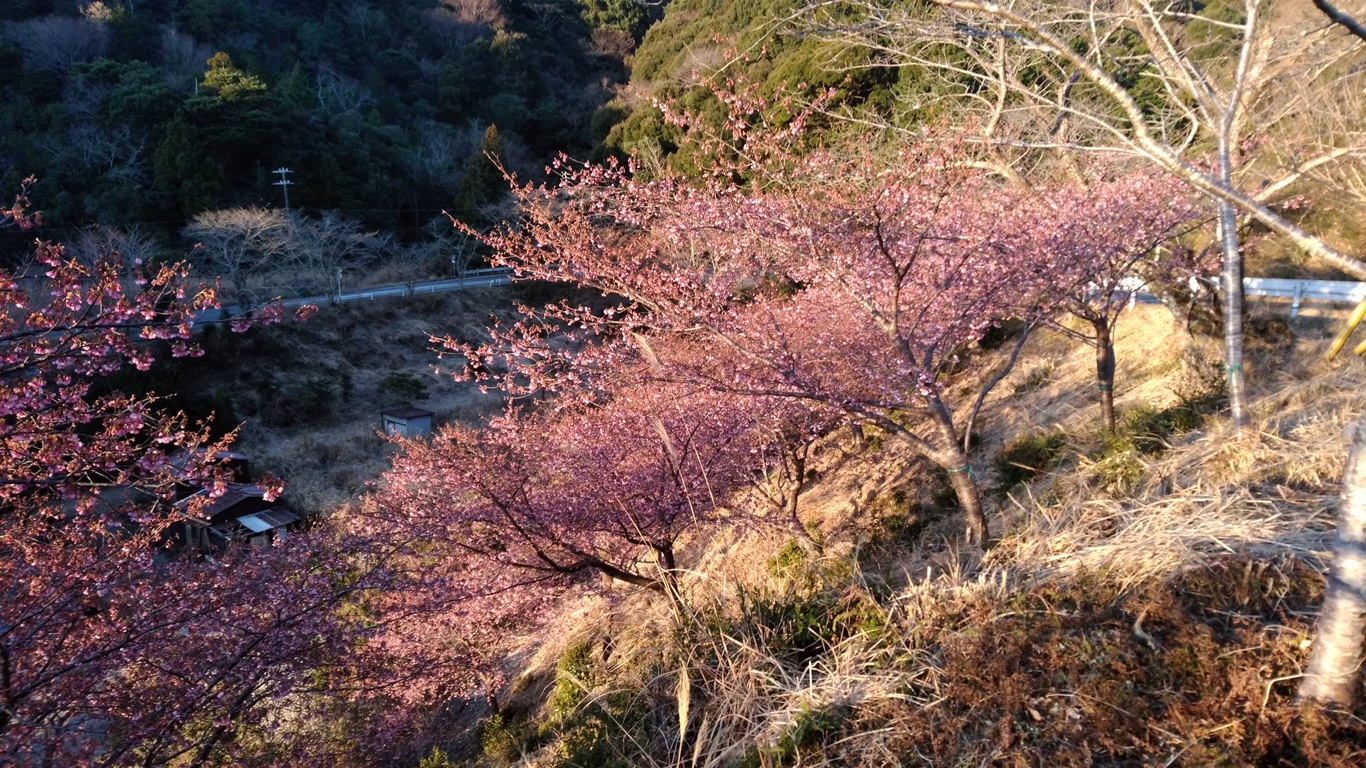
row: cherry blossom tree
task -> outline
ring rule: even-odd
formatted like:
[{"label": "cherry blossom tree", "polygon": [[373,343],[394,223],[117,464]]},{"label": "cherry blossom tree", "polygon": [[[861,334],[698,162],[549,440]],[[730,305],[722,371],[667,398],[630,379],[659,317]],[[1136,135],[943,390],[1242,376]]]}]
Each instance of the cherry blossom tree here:
[{"label": "cherry blossom tree", "polygon": [[512,592],[547,595],[581,574],[595,573],[677,598],[675,542],[686,532],[716,521],[736,490],[751,484],[760,440],[744,403],[689,388],[632,386],[616,390],[605,404],[572,404],[530,413],[511,411],[482,429],[456,426],[445,427],[431,442],[407,441],[375,499],[375,514],[446,555],[459,592],[473,599],[495,596],[506,605]]},{"label": "cherry blossom tree", "polygon": [[[405,666],[384,660],[383,646],[363,642],[379,619],[343,611],[363,594],[392,584],[384,549],[363,540],[347,540],[324,527],[268,551],[232,550],[210,561],[183,557],[166,548],[166,532],[182,513],[171,502],[184,483],[205,485],[215,497],[228,479],[211,457],[229,445],[179,414],[161,413],[155,397],[95,393],[91,384],[128,364],[145,369],[163,344],[174,355],[198,355],[191,335],[198,312],[216,304],[211,289],[191,294],[184,264],[151,267],[108,254],[92,261],[72,258],[59,246],[39,243],[34,258],[37,275],[0,274],[0,649],[0,763],[39,766],[201,764],[246,750],[236,736],[273,716],[278,703],[332,686],[385,696],[385,686],[404,685]],[[5,214],[8,221],[28,224],[31,218],[23,199]],[[279,317],[278,305],[256,320]]]},{"label": "cherry blossom tree", "polygon": [[510,630],[524,630],[553,615],[551,609],[564,588],[596,576],[662,594],[679,616],[686,610],[679,585],[679,543],[725,526],[772,526],[815,542],[797,518],[798,500],[806,482],[804,462],[812,438],[828,427],[783,399],[738,398],[708,389],[652,382],[630,369],[621,370],[588,401],[568,398],[531,409],[515,407],[483,428],[447,425],[431,440],[399,440],[402,454],[350,524],[374,540],[398,543],[407,554],[407,586],[378,595],[375,604],[388,619],[374,642],[396,660],[424,659],[422,679],[404,688],[415,703],[482,689],[495,713],[502,673],[494,661]]},{"label": "cherry blossom tree", "polygon": [[[523,218],[484,237],[501,262],[535,278],[573,280],[628,300],[625,306],[600,314],[562,304],[501,337],[504,346],[453,347],[477,362],[476,374],[503,368],[518,371],[528,387],[562,387],[564,376],[589,376],[612,355],[640,354],[658,378],[753,398],[787,398],[833,409],[878,425],[949,473],[974,539],[986,541],[987,524],[943,387],[945,374],[968,345],[994,323],[1038,301],[1051,269],[1026,252],[1024,201],[959,162],[957,145],[928,143],[890,159],[819,153],[769,178],[773,191],[713,184],[700,189],[672,179],[644,183],[611,166],[570,173],[562,190],[528,187],[519,190]],[[614,341],[567,364],[559,355],[532,349],[548,327],[585,329]]]},{"label": "cherry blossom tree", "polygon": [[325,211],[315,217],[264,208],[240,208],[203,211],[195,217],[182,232],[200,245],[191,256],[202,271],[225,280],[231,288],[230,299],[246,307],[265,298],[289,293],[308,295],[319,293],[335,296],[342,290],[344,275],[374,264],[395,248],[391,238],[375,231],[362,231],[359,224],[335,211]]},{"label": "cherry blossom tree", "polygon": [[910,3],[863,0],[836,2],[815,1],[795,15],[815,33],[871,52],[879,64],[914,68],[927,87],[926,102],[945,96],[962,122],[998,153],[1055,154],[1071,175],[1091,157],[1133,157],[1182,180],[1218,208],[1227,385],[1233,424],[1241,430],[1250,420],[1243,362],[1241,220],[1257,222],[1305,253],[1349,274],[1366,278],[1366,263],[1302,226],[1285,203],[1306,180],[1326,179],[1337,194],[1343,180],[1360,178],[1363,149],[1359,134],[1360,53],[1340,45],[1340,36],[1353,30],[1330,5],[1314,2],[1341,26],[1304,24],[1303,4],[1253,0],[1200,4],[1137,0],[1121,3],[1037,3],[948,0]]},{"label": "cherry blossom tree", "polygon": [[1083,187],[1072,185],[1036,190],[1038,204],[1047,208],[1038,215],[1051,219],[1052,226],[1035,230],[1041,239],[1034,247],[1049,252],[1060,269],[1058,307],[1089,324],[1089,332],[1075,330],[1061,323],[1051,323],[1054,328],[1095,348],[1097,381],[1105,429],[1115,430],[1114,390],[1116,366],[1113,335],[1116,322],[1135,294],[1153,283],[1161,285],[1181,282],[1211,267],[1208,251],[1198,254],[1173,240],[1182,226],[1196,224],[1198,206],[1181,181],[1151,172],[1136,172]]},{"label": "cherry blossom tree", "polygon": [[12,205],[0,209],[0,230],[12,226],[27,230],[42,223],[41,213],[30,210],[31,202],[29,197],[32,187],[36,182],[36,177],[31,176],[24,179]]},{"label": "cherry blossom tree", "polygon": [[[482,235],[497,261],[531,278],[573,281],[624,300],[605,312],[563,304],[532,313],[517,327],[496,332],[494,342],[479,346],[450,342],[449,348],[470,360],[472,377],[497,378],[510,390],[571,392],[630,356],[646,361],[652,377],[743,397],[782,398],[840,411],[852,419],[877,425],[947,473],[965,517],[970,539],[986,545],[989,529],[946,387],[948,374],[985,330],[1004,320],[1053,308],[1113,266],[1112,249],[1149,251],[1180,217],[1164,210],[1166,187],[1150,187],[1157,176],[1138,177],[1087,198],[1095,215],[1118,219],[1110,231],[1059,215],[1027,190],[1003,186],[983,172],[962,140],[932,130],[912,145],[882,154],[867,147],[802,152],[803,123],[810,112],[793,111],[789,102],[764,100],[741,85],[714,91],[729,111],[721,127],[665,110],[683,129],[704,132],[700,145],[712,172],[696,182],[669,176],[644,182],[621,166],[562,167],[560,187],[526,186],[516,190],[521,213],[516,222]],[[555,333],[594,343],[570,356],[544,342]]]}]

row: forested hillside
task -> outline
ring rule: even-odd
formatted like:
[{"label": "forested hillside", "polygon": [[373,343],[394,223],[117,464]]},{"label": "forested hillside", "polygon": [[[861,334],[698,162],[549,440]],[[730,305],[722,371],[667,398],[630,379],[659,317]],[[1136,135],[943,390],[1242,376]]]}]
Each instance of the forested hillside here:
[{"label": "forested hillside", "polygon": [[[911,123],[897,94],[906,88],[903,77],[914,79],[913,70],[884,65],[868,52],[841,45],[830,45],[816,36],[807,35],[791,21],[805,4],[788,0],[676,0],[670,3],[661,21],[651,26],[631,59],[630,89],[607,106],[603,113],[616,123],[604,139],[607,148],[654,164],[678,152],[682,132],[666,123],[654,100],[677,100],[682,105],[703,110],[711,119],[719,118],[722,110],[702,85],[713,77],[738,77],[760,85],[767,96],[780,92],[806,99],[832,88],[835,92],[827,106],[847,116],[866,109]],[[689,169],[691,151],[686,146],[675,163],[680,170]],[[849,126],[830,121],[823,127],[830,131],[848,130]]]},{"label": "forested hillside", "polygon": [[292,168],[291,203],[298,208],[340,210],[374,228],[396,231],[410,239],[433,217],[463,201],[467,211],[482,203],[482,190],[461,186],[487,126],[497,124],[511,169],[535,173],[558,151],[584,151],[593,144],[592,117],[624,74],[622,63],[644,18],[630,15],[633,5],[479,0],[378,0],[371,2],[208,0],[70,3],[47,0],[8,0],[0,5],[0,188],[14,190],[25,176],[37,175],[46,231],[55,237],[87,224],[140,225],[159,234],[174,233],[190,218],[207,209],[240,206],[284,206],[275,168]]}]

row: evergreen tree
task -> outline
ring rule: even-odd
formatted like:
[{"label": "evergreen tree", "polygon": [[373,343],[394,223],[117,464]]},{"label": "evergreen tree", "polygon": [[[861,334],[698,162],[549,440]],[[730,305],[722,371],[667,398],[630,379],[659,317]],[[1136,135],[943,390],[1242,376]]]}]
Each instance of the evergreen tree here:
[{"label": "evergreen tree", "polygon": [[188,216],[210,207],[223,192],[224,184],[222,173],[200,148],[196,130],[181,114],[177,114],[168,125],[163,139],[155,152],[154,161],[155,183],[157,188],[171,195],[184,215]]},{"label": "evergreen tree", "polygon": [[235,102],[265,94],[266,84],[255,76],[245,73],[234,65],[230,56],[226,53],[220,51],[208,60],[209,70],[205,73],[202,83],[202,87],[211,91],[223,102]]},{"label": "evergreen tree", "polygon": [[461,218],[469,222],[482,221],[486,218],[481,211],[483,207],[501,200],[507,193],[508,187],[503,175],[505,160],[503,141],[495,125],[490,125],[485,132],[478,148],[466,161],[465,174],[461,182],[456,207]]}]

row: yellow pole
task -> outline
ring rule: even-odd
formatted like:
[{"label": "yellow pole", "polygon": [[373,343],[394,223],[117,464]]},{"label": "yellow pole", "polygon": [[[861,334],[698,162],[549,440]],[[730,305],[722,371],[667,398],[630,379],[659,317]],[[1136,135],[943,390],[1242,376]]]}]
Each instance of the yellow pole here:
[{"label": "yellow pole", "polygon": [[[1345,327],[1334,341],[1327,354],[1327,359],[1330,361],[1335,358],[1347,342],[1354,331],[1366,316],[1366,300],[1363,300],[1354,310]],[[1358,348],[1355,353],[1362,354],[1365,350]]]}]

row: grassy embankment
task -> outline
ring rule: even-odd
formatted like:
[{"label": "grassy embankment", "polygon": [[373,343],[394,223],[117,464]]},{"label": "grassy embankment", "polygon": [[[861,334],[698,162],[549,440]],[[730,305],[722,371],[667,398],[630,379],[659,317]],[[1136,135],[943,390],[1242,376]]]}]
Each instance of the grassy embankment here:
[{"label": "grassy embankment", "polygon": [[1125,414],[1120,433],[1107,437],[1097,427],[1092,351],[1044,332],[1030,342],[1024,361],[990,399],[974,461],[984,486],[993,490],[992,522],[1000,541],[985,555],[951,544],[960,525],[934,472],[876,435],[860,450],[848,434],[831,435],[822,447],[803,518],[826,542],[818,557],[773,532],[749,527],[690,545],[686,581],[691,614],[678,621],[663,604],[622,588],[569,599],[545,636],[528,640],[502,715],[481,724],[482,755],[455,733],[449,745],[471,765],[878,765],[1341,765],[1366,765],[1366,710],[1329,717],[1297,709],[1296,676],[1307,658],[1346,440],[1343,431],[1366,405],[1366,369],[1358,359],[1322,364],[1329,319],[1306,317],[1294,322],[1297,339],[1249,344],[1256,390],[1254,430],[1235,440],[1218,412],[1218,367],[1201,362],[1218,352],[1189,338],[1162,307],[1140,307],[1120,323],[1118,404]]},{"label": "grassy embankment", "polygon": [[436,369],[442,362],[432,350],[429,333],[479,338],[485,333],[490,315],[510,315],[514,300],[527,298],[537,287],[516,286],[324,307],[308,322],[288,322],[235,335],[223,327],[211,328],[199,338],[206,354],[201,358],[176,360],[162,354],[150,374],[126,373],[125,390],[168,393],[167,408],[180,409],[196,419],[213,416],[215,427],[223,431],[242,425],[236,448],[254,457],[253,473],[270,472],[286,480],[286,498],[303,512],[318,513],[352,501],[387,467],[391,450],[380,435],[380,410],[410,403],[436,412],[435,423],[478,423],[498,411],[501,400]]}]

